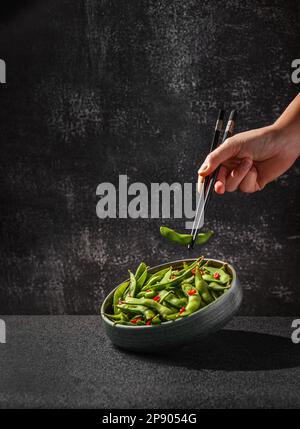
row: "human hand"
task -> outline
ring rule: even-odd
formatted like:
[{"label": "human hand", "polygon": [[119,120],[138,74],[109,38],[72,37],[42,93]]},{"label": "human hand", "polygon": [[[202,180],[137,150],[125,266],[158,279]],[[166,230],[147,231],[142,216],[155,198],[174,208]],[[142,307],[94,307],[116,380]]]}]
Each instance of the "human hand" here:
[{"label": "human hand", "polygon": [[225,191],[232,192],[238,189],[243,192],[251,193],[261,190],[269,183],[281,175],[290,168],[299,155],[299,140],[288,134],[285,129],[281,129],[276,123],[274,125],[241,133],[234,136],[228,139],[214,151],[210,153],[198,171],[198,184],[202,181],[205,176],[210,175],[220,164],[221,166],[215,186],[215,191],[219,194],[223,194]]}]

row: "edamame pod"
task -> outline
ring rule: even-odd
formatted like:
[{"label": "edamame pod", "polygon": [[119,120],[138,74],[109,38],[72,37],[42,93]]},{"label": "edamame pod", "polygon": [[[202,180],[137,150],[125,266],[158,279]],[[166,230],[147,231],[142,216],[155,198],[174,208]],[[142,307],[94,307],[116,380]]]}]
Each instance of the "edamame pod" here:
[{"label": "edamame pod", "polygon": [[130,282],[129,281],[125,281],[127,282],[122,283],[116,290],[113,297],[113,304],[114,314],[116,314],[120,313],[120,310],[116,307],[119,303],[128,287]]},{"label": "edamame pod", "polygon": [[176,313],[166,316],[166,320],[169,321],[182,319],[181,315],[179,314],[181,313]]},{"label": "edamame pod", "polygon": [[150,309],[142,305],[133,305],[125,304],[122,304],[118,305],[118,307],[122,312],[129,313],[140,314],[144,316],[146,320],[153,319],[151,318],[155,317],[155,313]]},{"label": "edamame pod", "polygon": [[199,270],[197,266],[195,274],[195,286],[197,290],[200,294],[205,303],[209,304],[214,301],[214,299],[208,289],[208,285],[204,279],[203,279]]},{"label": "edamame pod", "polygon": [[131,304],[138,305],[142,305],[150,308],[156,311],[164,318],[166,316],[174,313],[174,311],[163,305],[158,303],[158,302],[150,299],[142,298],[138,299],[134,298],[127,297],[129,298],[126,298],[126,303]]},{"label": "edamame pod", "polygon": [[182,281],[185,283],[193,283],[194,281],[194,277],[192,274],[192,276],[187,278]]},{"label": "edamame pod", "polygon": [[169,304],[174,307],[179,309],[186,305],[187,304],[187,300],[184,296],[184,298],[178,298],[171,292],[169,295],[164,298],[164,299],[168,305]]},{"label": "edamame pod", "polygon": [[153,284],[155,284],[159,282],[163,277],[165,274],[165,273],[169,271],[169,267],[166,268],[161,270],[153,274],[150,274],[150,277],[146,282],[143,288],[144,289],[146,289]]},{"label": "edamame pod", "polygon": [[165,289],[161,291],[158,294],[158,295],[160,298],[159,303],[162,304],[163,304],[164,300],[166,300],[166,299],[172,292]]},{"label": "edamame pod", "polygon": [[148,267],[146,267],[144,271],[137,280],[137,290],[140,290],[143,286],[147,278],[148,272]]},{"label": "edamame pod", "polygon": [[150,291],[146,290],[148,291],[141,291],[137,296],[137,298],[141,298],[145,297],[146,298],[150,298],[150,299],[155,297],[157,294],[157,292],[153,290],[148,290]]},{"label": "edamame pod", "polygon": [[157,325],[161,324],[160,316],[157,314],[151,321],[152,325]]},{"label": "edamame pod", "polygon": [[147,267],[145,263],[143,262],[142,261],[136,271],[135,276],[136,280],[138,280],[142,275],[146,269]]},{"label": "edamame pod", "polygon": [[184,311],[179,314],[182,316],[187,316],[193,313],[201,308],[202,301],[197,289],[193,288],[190,284],[184,284],[183,286],[182,284],[182,289],[188,299],[188,302],[186,306]]},{"label": "edamame pod", "polygon": [[151,285],[158,283],[161,279],[162,277],[158,275],[153,275],[146,283],[143,287],[142,290],[147,289],[148,289],[152,286]]},{"label": "edamame pod", "polygon": [[189,266],[189,267],[182,275],[178,276],[174,279],[170,280],[168,283],[164,283],[162,286],[160,283],[157,285],[153,285],[152,287],[153,289],[157,287],[163,286],[164,287],[171,287],[175,286],[179,284],[190,275],[192,271],[203,259],[203,257],[202,257],[198,259],[193,263]]},{"label": "edamame pod", "polygon": [[170,267],[170,268],[165,274],[160,282],[160,284],[165,284],[169,282],[172,275],[172,267]]},{"label": "edamame pod", "polygon": [[226,284],[229,282],[230,278],[229,274],[224,271],[224,269],[220,268],[211,267],[207,265],[206,266],[202,268],[207,272],[203,275],[203,279],[207,281],[214,282],[222,284]]},{"label": "edamame pod", "polygon": [[118,322],[121,321],[128,321],[128,318],[126,314],[125,314],[121,311],[117,314],[112,315],[108,314],[106,314],[104,315],[110,319],[110,320],[115,322],[118,321]]},{"label": "edamame pod", "polygon": [[[190,234],[181,234],[167,227],[161,226],[160,228],[160,232],[163,237],[173,242],[175,242],[182,245],[187,245],[191,244],[193,236]],[[200,245],[206,243],[211,237],[214,234],[212,230],[207,232],[198,234],[195,243]]]},{"label": "edamame pod", "polygon": [[136,279],[134,274],[129,270],[130,278],[130,282],[128,291],[127,295],[133,297],[135,296],[137,289],[137,284]]},{"label": "edamame pod", "polygon": [[209,288],[215,290],[213,291],[223,292],[229,288],[228,286],[222,286],[222,285],[215,282],[212,282],[208,284],[208,286]]}]

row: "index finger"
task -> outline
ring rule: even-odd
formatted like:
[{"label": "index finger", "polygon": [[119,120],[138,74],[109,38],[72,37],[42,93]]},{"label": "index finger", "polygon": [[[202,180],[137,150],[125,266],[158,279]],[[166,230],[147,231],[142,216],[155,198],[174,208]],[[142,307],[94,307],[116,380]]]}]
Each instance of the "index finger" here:
[{"label": "index finger", "polygon": [[228,139],[216,149],[208,155],[206,159],[198,171],[198,175],[205,177],[213,172],[217,167],[238,154],[240,142],[239,141],[238,134]]}]

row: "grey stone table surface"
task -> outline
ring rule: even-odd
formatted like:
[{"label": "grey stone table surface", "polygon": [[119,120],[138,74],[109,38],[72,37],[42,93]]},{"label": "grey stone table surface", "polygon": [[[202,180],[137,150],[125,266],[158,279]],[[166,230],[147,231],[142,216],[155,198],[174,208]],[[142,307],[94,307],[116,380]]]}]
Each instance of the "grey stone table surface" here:
[{"label": "grey stone table surface", "polygon": [[300,345],[291,342],[292,318],[253,318],[237,317],[223,330],[202,341],[196,341],[190,346],[164,354],[143,355],[126,352],[115,348],[106,337],[100,318],[95,316],[3,316],[6,326],[6,344],[0,344],[0,408],[197,408],[254,408],[258,407],[279,408],[300,408]]}]

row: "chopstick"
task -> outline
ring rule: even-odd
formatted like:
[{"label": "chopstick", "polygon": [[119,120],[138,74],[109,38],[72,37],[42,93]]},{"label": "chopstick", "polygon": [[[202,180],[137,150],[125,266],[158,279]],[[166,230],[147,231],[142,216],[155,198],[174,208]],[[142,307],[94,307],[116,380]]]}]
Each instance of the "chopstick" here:
[{"label": "chopstick", "polygon": [[[232,110],[230,114],[229,118],[223,138],[221,144],[225,142],[228,138],[232,136],[235,127],[237,115],[237,111],[236,110]],[[218,176],[221,166],[219,166],[209,178],[208,185],[206,190],[205,209],[206,209],[212,193],[213,188]]]},{"label": "chopstick", "polygon": [[[198,211],[200,208],[198,204],[195,219],[196,220],[198,216],[197,225],[192,234],[193,236],[192,241],[188,248],[193,248],[197,235],[201,219],[204,212],[208,205],[212,192],[213,188],[218,176],[221,166],[219,166],[208,179],[208,183],[206,189],[204,190],[205,194],[205,198],[201,210],[199,217],[198,215]],[[223,144],[228,138],[232,136],[235,127],[237,115],[237,110],[232,110],[229,117],[228,121],[222,141]],[[193,227],[194,230],[194,224]]]},{"label": "chopstick", "polygon": [[[223,130],[225,112],[221,109],[219,112],[214,131],[214,133],[209,152],[211,152],[217,147],[219,142],[220,136]],[[191,235],[195,236],[194,235],[195,228],[197,221],[197,215],[199,211],[202,198],[202,193],[199,197],[198,202],[196,209],[196,213],[192,227]],[[202,192],[205,192],[204,191],[204,187],[203,185]],[[188,245],[188,248],[191,248],[191,245]]]}]

